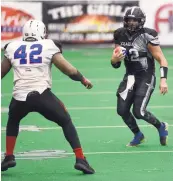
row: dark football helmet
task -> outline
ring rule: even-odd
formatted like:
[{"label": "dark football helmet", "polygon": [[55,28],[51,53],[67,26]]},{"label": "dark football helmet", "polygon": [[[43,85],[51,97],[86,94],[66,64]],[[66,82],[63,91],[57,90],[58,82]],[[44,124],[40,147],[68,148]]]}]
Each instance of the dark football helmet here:
[{"label": "dark football helmet", "polygon": [[[132,7],[126,11],[124,18],[124,27],[128,29],[128,30],[134,32],[132,31],[137,31],[142,28],[143,28],[144,24],[146,20],[146,17],[144,13],[139,7],[135,6],[133,7]],[[132,19],[138,23],[131,23],[130,20]]]}]

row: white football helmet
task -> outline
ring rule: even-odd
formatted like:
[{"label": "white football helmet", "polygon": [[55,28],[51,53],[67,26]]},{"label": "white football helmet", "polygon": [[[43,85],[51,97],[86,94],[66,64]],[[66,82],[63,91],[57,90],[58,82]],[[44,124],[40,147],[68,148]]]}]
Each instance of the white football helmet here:
[{"label": "white football helmet", "polygon": [[46,35],[46,29],[45,25],[42,21],[36,20],[31,20],[27,21],[23,27],[23,40],[25,41],[29,40],[27,41],[32,40],[30,41],[37,40],[35,41],[45,39]]}]

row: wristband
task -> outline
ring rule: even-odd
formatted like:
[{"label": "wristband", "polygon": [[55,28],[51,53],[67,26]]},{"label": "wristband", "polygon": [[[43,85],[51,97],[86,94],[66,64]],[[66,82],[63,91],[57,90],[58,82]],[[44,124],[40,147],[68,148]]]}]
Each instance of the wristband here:
[{"label": "wristband", "polygon": [[160,72],[161,78],[167,78],[168,68],[166,67],[160,67]]},{"label": "wristband", "polygon": [[82,74],[78,71],[77,70],[77,74],[69,75],[70,78],[75,81],[81,81],[82,82],[84,78]]},{"label": "wristband", "polygon": [[117,62],[115,63],[111,63],[112,67],[117,68],[119,68],[121,66],[121,62]]}]

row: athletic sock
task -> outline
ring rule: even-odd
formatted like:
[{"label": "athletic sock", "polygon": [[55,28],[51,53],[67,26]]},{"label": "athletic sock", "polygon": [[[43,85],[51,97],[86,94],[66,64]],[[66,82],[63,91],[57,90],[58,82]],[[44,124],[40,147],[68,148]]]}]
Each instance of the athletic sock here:
[{"label": "athletic sock", "polygon": [[9,155],[13,155],[14,148],[16,143],[16,137],[14,136],[6,136],[6,155],[8,156]]},{"label": "athletic sock", "polygon": [[84,159],[84,155],[82,149],[83,148],[77,148],[73,150],[75,154],[76,158]]}]

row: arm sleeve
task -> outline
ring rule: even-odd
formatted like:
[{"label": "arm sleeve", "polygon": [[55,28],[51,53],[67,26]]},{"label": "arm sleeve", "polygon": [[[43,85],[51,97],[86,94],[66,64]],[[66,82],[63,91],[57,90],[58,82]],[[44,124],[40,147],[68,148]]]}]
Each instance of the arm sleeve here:
[{"label": "arm sleeve", "polygon": [[158,34],[154,29],[150,29],[146,34],[147,41],[147,45],[149,43],[153,45],[153,46],[157,46],[160,45]]}]

